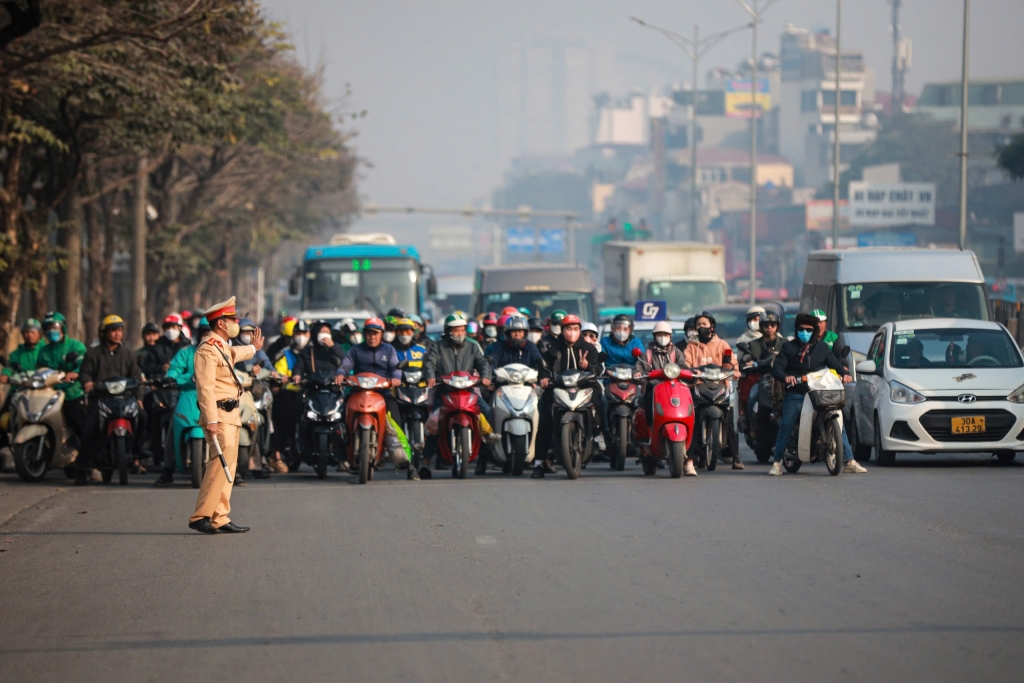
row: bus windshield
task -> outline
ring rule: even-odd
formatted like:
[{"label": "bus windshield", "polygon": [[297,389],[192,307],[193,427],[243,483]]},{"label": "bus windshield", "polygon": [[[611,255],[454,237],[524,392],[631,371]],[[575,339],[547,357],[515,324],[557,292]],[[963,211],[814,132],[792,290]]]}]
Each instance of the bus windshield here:
[{"label": "bus windshield", "polygon": [[989,320],[984,288],[980,283],[930,282],[889,283],[874,282],[870,283],[842,285],[842,310],[840,316],[840,327],[841,331],[862,332],[876,331],[884,323],[919,318],[961,318],[979,320]]},{"label": "bus windshield", "polygon": [[482,311],[500,313],[506,306],[529,309],[531,316],[546,319],[552,311],[561,310],[578,315],[584,321],[593,320],[590,294],[581,292],[504,292],[500,293],[482,294]]},{"label": "bus windshield", "polygon": [[418,311],[418,292],[419,270],[415,260],[408,258],[377,258],[373,259],[327,259],[306,261],[303,310],[350,311],[368,309],[379,316],[391,308],[399,308],[408,312]]},{"label": "bus windshield", "polygon": [[711,307],[726,304],[726,294],[724,288],[720,282],[710,281],[653,281],[648,284],[649,299],[666,301],[669,314],[675,318],[684,318]]}]

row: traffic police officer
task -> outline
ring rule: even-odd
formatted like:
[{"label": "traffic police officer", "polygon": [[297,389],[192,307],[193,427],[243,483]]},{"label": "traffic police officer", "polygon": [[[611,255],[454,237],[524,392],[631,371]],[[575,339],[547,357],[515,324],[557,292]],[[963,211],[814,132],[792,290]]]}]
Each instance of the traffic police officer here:
[{"label": "traffic police officer", "polygon": [[[252,344],[245,346],[230,346],[228,340],[237,336],[240,332],[234,296],[228,300],[212,307],[205,314],[211,329],[209,336],[200,344],[195,354],[194,371],[200,420],[208,439],[218,439],[227,465],[233,476],[236,468],[239,432],[241,424],[238,400],[243,391],[233,369],[235,364],[250,359],[263,345],[262,333],[258,328],[252,331]],[[202,533],[240,533],[250,530],[229,520],[231,487],[217,458],[211,458],[206,470],[200,490],[194,514],[190,518],[189,527]]]}]

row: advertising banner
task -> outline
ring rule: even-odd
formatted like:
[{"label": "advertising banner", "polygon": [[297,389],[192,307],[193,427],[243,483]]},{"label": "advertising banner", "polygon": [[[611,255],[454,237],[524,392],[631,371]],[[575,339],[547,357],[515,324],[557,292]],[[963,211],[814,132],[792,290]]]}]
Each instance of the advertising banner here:
[{"label": "advertising banner", "polygon": [[[751,79],[732,79],[726,83],[725,100],[725,113],[727,117],[751,119],[752,100],[751,95]],[[771,111],[771,98],[769,81],[765,79],[758,79],[756,99],[757,113],[758,119],[764,112]]]},{"label": "advertising banner", "polygon": [[850,224],[855,227],[883,227],[905,225],[935,225],[935,183],[872,183],[855,181],[849,183],[850,211]]}]

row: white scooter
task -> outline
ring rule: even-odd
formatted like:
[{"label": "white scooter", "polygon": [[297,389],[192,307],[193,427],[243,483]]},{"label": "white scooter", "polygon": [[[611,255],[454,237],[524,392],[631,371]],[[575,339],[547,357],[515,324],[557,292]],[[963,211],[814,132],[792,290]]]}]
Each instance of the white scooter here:
[{"label": "white scooter", "polygon": [[538,372],[525,365],[514,363],[495,370],[495,380],[498,385],[492,398],[494,422],[492,426],[493,434],[501,438],[493,446],[493,456],[505,473],[521,476],[527,464],[534,460],[536,437],[539,419],[537,394],[533,386],[538,380]]},{"label": "white scooter", "polygon": [[803,463],[825,462],[829,475],[836,476],[843,470],[843,414],[842,409],[845,403],[845,387],[841,379],[826,368],[804,376],[809,388],[804,398],[801,414],[783,459],[783,464],[788,473],[796,473]]}]

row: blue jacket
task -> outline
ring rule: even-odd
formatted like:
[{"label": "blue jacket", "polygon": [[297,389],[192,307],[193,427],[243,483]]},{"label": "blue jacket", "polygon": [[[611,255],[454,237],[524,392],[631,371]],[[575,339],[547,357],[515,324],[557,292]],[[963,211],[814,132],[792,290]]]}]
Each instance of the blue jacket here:
[{"label": "blue jacket", "polygon": [[633,349],[637,349],[644,353],[645,350],[643,342],[636,336],[631,336],[624,344],[619,342],[610,336],[606,336],[601,341],[601,347],[607,358],[604,365],[608,366],[619,364],[626,364],[632,366],[636,362],[632,355]]},{"label": "blue jacket", "polygon": [[540,372],[543,367],[543,360],[539,350],[533,342],[526,340],[522,347],[514,347],[503,341],[496,342],[488,346],[486,354],[496,369],[512,363],[520,363]]},{"label": "blue jacket", "polygon": [[427,348],[423,345],[418,343],[414,343],[404,350],[395,349],[399,362],[403,362],[408,361],[408,367],[418,368],[422,368],[427,355]]},{"label": "blue jacket", "polygon": [[401,380],[401,371],[398,367],[399,361],[397,353],[393,346],[383,341],[375,350],[368,347],[364,342],[350,348],[338,369],[337,374],[343,375],[369,373],[375,374],[381,377],[396,380]]}]

